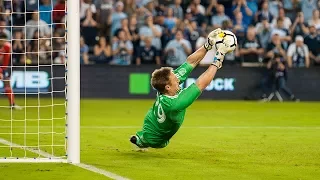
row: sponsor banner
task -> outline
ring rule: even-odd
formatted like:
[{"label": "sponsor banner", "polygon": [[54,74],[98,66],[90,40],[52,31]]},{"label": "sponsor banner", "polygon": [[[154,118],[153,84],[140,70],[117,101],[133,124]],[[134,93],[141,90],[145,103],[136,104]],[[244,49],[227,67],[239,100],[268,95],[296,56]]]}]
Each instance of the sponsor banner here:
[{"label": "sponsor banner", "polygon": [[[14,93],[19,94],[17,95],[24,94],[35,94],[39,93],[44,95],[48,94],[49,95],[53,92],[58,92],[54,95],[62,96],[65,93],[60,93],[62,95],[58,95],[60,91],[63,91],[65,88],[64,67],[53,66],[55,67],[51,68],[50,66],[44,67],[29,66],[27,67],[16,67],[12,68],[10,83]],[[3,81],[0,81],[0,92],[4,92],[4,85]]]},{"label": "sponsor banner", "polygon": [[[150,85],[151,74],[158,66],[119,66],[97,65],[91,65],[89,66],[81,66],[81,98],[88,98],[155,98],[156,92]],[[209,85],[203,92],[199,99],[208,99],[215,100],[219,99],[228,100],[241,100],[248,96],[256,99],[262,92],[258,90],[262,80],[266,73],[265,68],[252,68],[230,67],[224,67],[218,71],[215,77]],[[65,80],[65,71],[64,66],[31,67],[14,68],[11,75],[11,85],[15,93],[21,94],[25,93],[46,95],[51,96],[51,94],[58,97],[65,97],[64,91],[66,87]],[[302,68],[300,69],[289,69],[287,82],[288,86],[296,96],[302,100],[315,101],[320,101],[320,68],[312,68],[306,69]],[[199,76],[207,69],[201,66],[196,68],[181,86],[182,88],[186,88],[196,81]],[[3,82],[0,81],[0,92],[4,91]],[[286,95],[282,92],[283,98],[287,99]]]},{"label": "sponsor banner", "polygon": [[[48,73],[49,72],[43,71],[13,71],[11,75],[11,79],[10,83],[14,93],[21,92],[31,93],[42,92],[47,92],[51,89],[49,89],[50,85],[50,77]],[[3,91],[4,85],[4,84],[1,80],[0,85],[0,90]]]},{"label": "sponsor banner", "polygon": [[[81,96],[85,98],[154,98],[156,95],[156,91],[150,86],[151,73],[158,67],[154,66],[108,66],[94,65],[92,66],[82,66],[81,71]],[[220,69],[215,77],[199,98],[202,99],[209,99],[240,100],[246,97],[256,98],[260,96],[259,87],[262,79],[266,73],[266,69],[261,68],[223,67],[225,68]],[[291,69],[289,72],[288,85],[296,96],[302,100],[320,100],[320,68],[303,69]],[[190,86],[206,69],[206,67],[197,67],[191,74],[187,80],[181,85],[184,88]],[[283,94],[284,99],[288,98]]]}]

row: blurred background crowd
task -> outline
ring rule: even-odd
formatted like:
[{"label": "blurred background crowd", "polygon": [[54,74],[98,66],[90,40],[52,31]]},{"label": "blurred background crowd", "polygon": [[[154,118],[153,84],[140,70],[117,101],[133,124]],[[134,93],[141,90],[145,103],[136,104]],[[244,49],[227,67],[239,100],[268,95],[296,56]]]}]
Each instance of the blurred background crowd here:
[{"label": "blurred background crowd", "polygon": [[[188,55],[204,44],[207,34],[212,30],[219,27],[234,32],[238,38],[238,48],[232,53],[227,54],[224,64],[243,66],[259,66],[268,64],[269,60],[278,57],[290,67],[308,67],[320,65],[320,17],[319,12],[320,0],[80,0],[80,12],[81,34],[80,42],[81,64],[141,65],[150,64],[177,66],[183,63]],[[66,7],[65,0],[1,0],[0,33],[5,33],[12,43],[13,51],[13,63],[18,64],[36,64],[65,63],[65,11]],[[211,62],[200,62],[206,64]]]}]

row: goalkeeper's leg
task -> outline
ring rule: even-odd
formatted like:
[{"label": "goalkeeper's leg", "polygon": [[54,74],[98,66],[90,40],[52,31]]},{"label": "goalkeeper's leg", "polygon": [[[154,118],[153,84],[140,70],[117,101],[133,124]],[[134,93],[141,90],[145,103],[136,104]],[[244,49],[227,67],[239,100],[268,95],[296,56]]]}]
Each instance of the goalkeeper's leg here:
[{"label": "goalkeeper's leg", "polygon": [[136,135],[131,136],[130,141],[130,142],[134,144],[140,148],[150,148],[148,147],[155,148],[162,148],[166,147],[169,143],[169,140],[157,141],[151,142],[153,141],[148,141],[144,138],[143,134],[145,133],[142,131],[140,131],[136,133]]}]

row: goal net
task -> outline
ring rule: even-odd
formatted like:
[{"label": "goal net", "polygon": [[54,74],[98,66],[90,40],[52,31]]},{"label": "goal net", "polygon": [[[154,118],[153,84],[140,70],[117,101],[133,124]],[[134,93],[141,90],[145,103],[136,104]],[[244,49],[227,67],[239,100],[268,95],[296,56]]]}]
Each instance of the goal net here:
[{"label": "goal net", "polygon": [[[67,21],[68,17],[67,6],[68,2],[63,0],[4,0],[0,2],[4,8],[0,15],[0,64],[3,77],[0,86],[0,162],[66,162],[70,155],[67,147],[71,145],[70,139],[75,140],[74,149],[78,147],[78,137],[74,138],[74,135],[79,137],[78,130],[68,128],[74,123],[74,128],[78,128],[78,108],[75,106],[75,110],[71,115],[74,119],[70,120],[69,106],[75,105],[72,102],[79,103],[76,96],[80,94],[77,92],[77,82],[73,83],[68,82],[69,75],[75,82],[78,80],[77,67],[78,63],[72,64],[68,61],[70,57],[77,58],[77,52],[71,53],[67,51],[68,47],[75,44],[76,36],[70,36],[67,30],[74,30],[67,27]],[[77,17],[78,10],[75,8],[68,8],[69,12],[75,11],[74,15]],[[9,55],[9,63],[6,63],[5,57]],[[76,156],[79,150],[72,150]],[[78,157],[73,160],[75,162],[79,161]],[[76,66],[68,69],[68,65]],[[12,47],[6,51],[6,46]],[[74,74],[70,76],[68,71],[70,71]],[[77,3],[73,3],[75,7],[77,7]],[[68,87],[74,85],[75,83],[76,87]],[[75,94],[73,97],[68,94]]]}]

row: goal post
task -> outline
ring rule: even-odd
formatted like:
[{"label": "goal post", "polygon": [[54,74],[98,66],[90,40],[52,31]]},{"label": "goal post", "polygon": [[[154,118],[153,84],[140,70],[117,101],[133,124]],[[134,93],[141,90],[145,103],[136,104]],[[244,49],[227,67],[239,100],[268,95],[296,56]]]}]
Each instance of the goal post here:
[{"label": "goal post", "polygon": [[[51,6],[52,10],[40,10],[40,0],[37,5],[38,15],[38,24],[27,25],[27,15],[35,12],[27,10],[27,1],[15,1],[25,4],[21,4],[24,8],[25,12],[17,12],[13,10],[14,5],[12,0],[4,0],[11,9],[0,15],[5,15],[9,18],[6,28],[11,34],[7,41],[12,45],[17,40],[22,42],[23,46],[22,51],[17,52],[12,48],[10,53],[11,57],[11,83],[12,92],[16,98],[16,102],[23,110],[15,110],[6,103],[8,94],[4,87],[4,83],[0,80],[0,163],[54,163],[59,162],[76,164],[80,163],[80,0],[64,0],[64,9],[54,10],[53,0],[51,0]],[[49,13],[51,17],[51,22],[47,23],[50,30],[50,36],[40,36],[42,24],[40,22],[40,13]],[[26,38],[17,39],[14,29],[20,29],[22,34],[27,35],[27,27],[37,27],[38,36],[35,38]],[[24,16],[24,24],[15,25],[12,18],[17,15]],[[13,63],[13,55],[20,55],[24,57],[24,64],[18,64]],[[64,16],[61,22],[54,22],[53,17],[54,11],[58,12]],[[57,26],[62,27],[63,32],[61,36],[55,36],[53,27]],[[55,39],[63,39],[61,49],[55,49],[54,44]],[[48,54],[49,58],[45,64],[41,63],[40,58],[42,54]],[[36,51],[30,50],[30,43],[37,40]],[[42,40],[47,42],[49,49],[43,48]],[[52,58],[57,56],[61,56],[61,62]],[[35,55],[33,59],[28,57],[27,54]],[[32,65],[28,64],[28,61],[33,61]]]},{"label": "goal post", "polygon": [[80,43],[80,10],[79,1],[69,0],[67,2],[67,48],[67,77],[67,133],[68,136],[67,143],[68,162],[73,163],[80,163]]}]

